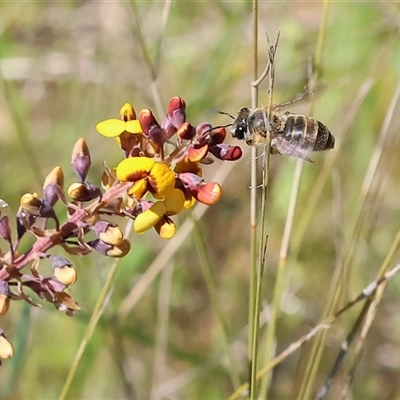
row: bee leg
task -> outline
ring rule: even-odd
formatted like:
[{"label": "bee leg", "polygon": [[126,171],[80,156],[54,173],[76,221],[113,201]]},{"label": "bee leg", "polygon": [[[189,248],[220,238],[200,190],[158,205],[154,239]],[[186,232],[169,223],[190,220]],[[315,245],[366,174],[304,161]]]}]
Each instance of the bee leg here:
[{"label": "bee leg", "polygon": [[272,154],[276,154],[277,153],[283,155],[288,155],[294,157],[299,158],[312,163],[317,163],[306,155],[310,152],[304,149],[300,148],[294,144],[280,137],[276,137],[271,140],[271,149],[273,149]]}]

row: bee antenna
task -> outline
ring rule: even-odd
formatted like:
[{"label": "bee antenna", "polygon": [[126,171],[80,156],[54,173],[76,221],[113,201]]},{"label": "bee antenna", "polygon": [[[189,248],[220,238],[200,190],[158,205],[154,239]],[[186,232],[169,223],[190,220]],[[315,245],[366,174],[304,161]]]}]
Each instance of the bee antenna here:
[{"label": "bee antenna", "polygon": [[206,134],[211,132],[216,129],[221,128],[226,128],[230,126],[232,126],[232,124],[229,124],[225,125],[215,126],[204,132],[202,133],[205,134]]},{"label": "bee antenna", "polygon": [[[230,114],[230,113],[217,110],[213,110],[213,109],[206,108],[206,111],[209,112],[216,113],[229,116],[231,119],[235,119],[235,117]],[[228,124],[227,126],[229,126]]]}]

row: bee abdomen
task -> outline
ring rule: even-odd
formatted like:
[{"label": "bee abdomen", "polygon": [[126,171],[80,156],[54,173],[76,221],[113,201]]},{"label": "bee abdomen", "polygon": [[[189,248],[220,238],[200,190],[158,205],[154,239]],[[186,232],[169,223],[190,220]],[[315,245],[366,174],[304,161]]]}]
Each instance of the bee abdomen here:
[{"label": "bee abdomen", "polygon": [[283,133],[284,133],[286,140],[294,143],[298,143],[304,146],[308,140],[307,133],[311,130],[307,123],[308,117],[301,115],[292,115],[288,117],[285,125]]},{"label": "bee abdomen", "polygon": [[312,151],[322,151],[334,148],[334,138],[331,134],[326,126],[319,121],[312,117],[308,117],[303,115],[291,115],[287,120],[284,131],[284,134],[287,140],[292,143],[296,143],[304,149],[308,149]]},{"label": "bee abdomen", "polygon": [[318,129],[317,134],[315,141],[314,147],[314,151],[321,151],[328,150],[334,148],[335,139],[326,126],[319,121],[317,121],[318,125]]}]

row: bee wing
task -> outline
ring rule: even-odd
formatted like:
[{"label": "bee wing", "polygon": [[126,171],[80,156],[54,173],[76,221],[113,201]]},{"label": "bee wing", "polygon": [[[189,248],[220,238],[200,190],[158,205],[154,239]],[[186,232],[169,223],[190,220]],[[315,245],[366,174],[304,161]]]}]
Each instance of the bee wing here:
[{"label": "bee wing", "polygon": [[307,156],[312,150],[308,148],[304,148],[297,143],[290,142],[282,135],[276,135],[271,141],[271,147],[275,150],[280,154],[284,155],[288,155],[293,157],[300,158],[309,162],[315,163],[316,162]]}]

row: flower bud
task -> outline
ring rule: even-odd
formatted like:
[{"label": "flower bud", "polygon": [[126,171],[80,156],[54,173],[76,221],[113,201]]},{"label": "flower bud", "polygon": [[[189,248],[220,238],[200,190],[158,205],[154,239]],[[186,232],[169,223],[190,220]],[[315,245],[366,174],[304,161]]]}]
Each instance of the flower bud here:
[{"label": "flower bud", "polygon": [[182,173],[178,175],[178,176],[184,186],[190,193],[195,199],[207,205],[213,205],[220,199],[222,190],[219,184],[215,182],[207,183],[201,178],[191,173]]},{"label": "flower bud", "polygon": [[64,181],[64,175],[60,166],[56,166],[47,176],[44,182],[43,187],[43,195],[44,199],[48,201],[53,207],[58,200],[58,196],[57,192],[59,188],[63,189]]},{"label": "flower bud", "polygon": [[139,119],[142,129],[146,136],[149,136],[150,129],[154,128],[155,127],[159,127],[160,129],[160,125],[158,123],[151,110],[147,109],[142,109],[139,114]]},{"label": "flower bud", "polygon": [[27,193],[23,195],[22,194],[20,201],[20,205],[23,210],[34,216],[40,216],[40,214],[39,210],[42,205],[41,201],[38,197],[37,193]]},{"label": "flower bud", "polygon": [[177,128],[179,128],[186,120],[186,115],[185,111],[186,105],[185,101],[181,98],[177,96],[175,96],[170,100],[168,110],[168,117],[172,124]]},{"label": "flower bud", "polygon": [[72,153],[71,163],[76,175],[77,175],[79,182],[83,183],[85,180],[88,172],[91,165],[91,161],[89,149],[86,142],[83,138],[79,138],[76,142],[74,147]]},{"label": "flower bud", "polygon": [[7,339],[3,332],[4,331],[0,329],[0,359],[8,359],[13,357],[14,353],[14,349],[12,344]]},{"label": "flower bud", "polygon": [[92,200],[101,195],[100,189],[96,185],[87,182],[83,183],[75,182],[77,183],[72,183],[69,187],[67,191],[68,195],[75,201],[83,202]]},{"label": "flower bud", "polygon": [[130,248],[130,242],[126,239],[122,240],[120,244],[116,245],[111,245],[106,243],[99,239],[97,239],[88,242],[88,246],[89,245],[101,254],[107,256],[115,258],[120,258],[125,256],[129,252]]},{"label": "flower bud", "polygon": [[63,284],[67,286],[73,285],[77,279],[77,271],[68,260],[63,257],[59,256],[51,256],[50,259],[52,263],[53,267],[53,274],[56,279]]},{"label": "flower bud", "polygon": [[35,217],[47,218],[51,218],[55,220],[58,226],[58,220],[54,210],[52,206],[46,199],[39,199],[37,193],[26,193],[21,197],[20,202],[21,209],[31,215]]},{"label": "flower bud", "polygon": [[140,124],[146,136],[152,141],[156,144],[160,146],[165,143],[167,139],[164,130],[160,126],[152,113],[150,109],[142,109],[139,115]]},{"label": "flower bud", "polygon": [[186,104],[184,100],[181,97],[175,96],[170,100],[168,108],[168,114],[171,115],[176,111],[183,110],[185,110],[186,106]]},{"label": "flower bud", "polygon": [[119,244],[114,246],[113,245],[111,249],[107,251],[107,256],[115,258],[121,258],[125,256],[130,250],[130,246],[131,248],[130,242],[126,239],[125,239]]},{"label": "flower bud", "polygon": [[182,124],[177,131],[177,134],[181,139],[186,140],[192,140],[194,137],[196,133],[195,129],[194,128],[189,122],[186,122]]},{"label": "flower bud", "polygon": [[198,187],[193,190],[189,189],[193,197],[200,202],[207,205],[212,205],[218,202],[221,196],[222,191],[221,187],[218,183],[214,182],[204,183]]},{"label": "flower bud", "polygon": [[0,280],[0,316],[2,316],[6,314],[9,308],[10,302],[11,293],[10,291],[8,282],[4,281],[5,280]]},{"label": "flower bud", "polygon": [[99,239],[108,244],[113,245],[119,245],[124,239],[123,234],[119,226],[111,223],[107,221],[98,221],[93,227],[93,229],[96,233]]}]

